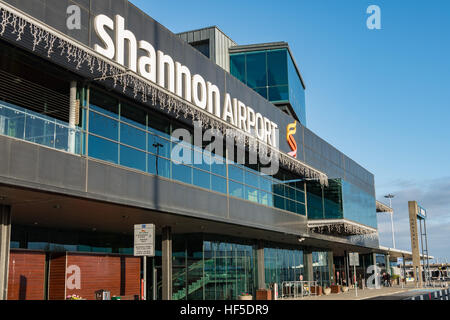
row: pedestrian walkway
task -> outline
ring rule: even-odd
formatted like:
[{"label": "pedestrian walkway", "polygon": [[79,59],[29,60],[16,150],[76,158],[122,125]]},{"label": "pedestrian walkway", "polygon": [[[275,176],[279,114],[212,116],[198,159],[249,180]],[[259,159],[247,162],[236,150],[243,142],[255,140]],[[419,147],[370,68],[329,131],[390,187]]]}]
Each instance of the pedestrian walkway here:
[{"label": "pedestrian walkway", "polygon": [[[417,292],[418,288],[411,284],[402,288],[401,286],[385,287],[381,287],[378,289],[358,289],[356,293],[354,288],[345,293],[332,294],[328,295],[316,296],[309,296],[301,298],[284,298],[279,300],[363,300],[382,297],[385,297],[386,300],[389,300],[389,296],[396,297],[407,297],[409,292],[412,294],[412,292]],[[397,300],[398,298],[394,299]]]}]

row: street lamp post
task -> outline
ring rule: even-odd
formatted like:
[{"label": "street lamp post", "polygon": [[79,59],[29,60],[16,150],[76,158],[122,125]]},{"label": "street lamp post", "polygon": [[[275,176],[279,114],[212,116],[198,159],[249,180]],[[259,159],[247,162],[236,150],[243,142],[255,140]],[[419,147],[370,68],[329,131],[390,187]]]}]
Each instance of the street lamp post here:
[{"label": "street lamp post", "polygon": [[391,194],[387,194],[389,195],[385,195],[384,197],[389,199],[389,205],[392,211],[391,212],[391,220],[392,238],[393,246],[394,250],[396,248],[395,241],[394,229],[393,218],[392,201],[392,197],[393,199],[395,195]]}]

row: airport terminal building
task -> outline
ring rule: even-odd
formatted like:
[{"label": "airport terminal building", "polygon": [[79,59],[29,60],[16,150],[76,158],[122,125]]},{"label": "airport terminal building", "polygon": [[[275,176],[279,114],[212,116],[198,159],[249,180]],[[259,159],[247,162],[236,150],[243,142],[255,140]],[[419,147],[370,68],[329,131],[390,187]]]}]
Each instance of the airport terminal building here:
[{"label": "airport terminal building", "polygon": [[[375,200],[374,175],[308,129],[306,121],[305,84],[288,44],[283,42],[248,45],[239,45],[216,27],[174,34],[126,0],[0,0],[0,299],[61,300],[74,293],[87,299],[95,299],[95,291],[105,289],[117,296],[140,295],[143,275],[147,276],[147,298],[158,300],[218,300],[235,299],[243,293],[255,294],[257,289],[300,279],[315,281],[322,286],[352,281],[353,272],[348,265],[348,252],[358,252],[361,256],[356,278],[366,280],[366,268],[376,262],[383,265],[387,251],[379,248],[376,213],[392,210]],[[156,254],[144,265],[140,257],[133,256],[133,233],[135,224],[154,224],[156,228]],[[208,131],[215,137],[206,143]]]}]

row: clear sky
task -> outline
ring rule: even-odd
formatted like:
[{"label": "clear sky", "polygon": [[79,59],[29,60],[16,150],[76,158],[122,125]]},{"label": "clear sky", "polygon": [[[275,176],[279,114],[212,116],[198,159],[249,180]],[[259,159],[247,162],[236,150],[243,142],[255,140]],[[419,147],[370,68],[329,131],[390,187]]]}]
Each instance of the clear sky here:
[{"label": "clear sky", "polygon": [[[149,0],[131,0],[135,4],[174,33],[216,25],[240,45],[284,40],[289,43],[306,84],[307,123],[310,129],[360,164],[375,175],[377,199],[389,203],[383,196],[388,193],[396,194],[392,204],[395,211],[394,225],[397,248],[410,250],[408,215],[408,200],[418,200],[428,211],[428,235],[430,255],[450,260],[450,1],[446,0],[275,0],[231,0],[221,1],[199,0],[192,1],[178,0],[159,1]],[[381,245],[393,247],[389,215],[380,215],[378,219]],[[366,23],[370,15],[365,12],[371,4],[381,8],[381,30],[368,30]]]}]

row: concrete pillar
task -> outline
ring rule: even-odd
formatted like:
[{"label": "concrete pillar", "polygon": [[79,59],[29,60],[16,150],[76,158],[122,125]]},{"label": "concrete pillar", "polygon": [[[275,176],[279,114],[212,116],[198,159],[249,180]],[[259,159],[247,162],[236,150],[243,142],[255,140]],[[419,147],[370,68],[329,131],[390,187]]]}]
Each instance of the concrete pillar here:
[{"label": "concrete pillar", "polygon": [[385,254],[386,268],[386,273],[390,273],[388,274],[392,275],[390,261],[390,256],[388,253],[386,256]]},{"label": "concrete pillar", "polygon": [[7,300],[8,290],[8,284],[9,262],[10,245],[11,229],[11,210],[9,206],[1,205],[0,203],[0,300]]},{"label": "concrete pillar", "polygon": [[264,245],[263,241],[258,241],[257,254],[257,259],[258,285],[258,289],[266,289],[265,273],[264,254]]},{"label": "concrete pillar", "polygon": [[172,235],[170,227],[164,227],[162,230],[162,300],[172,300]]},{"label": "concrete pillar", "polygon": [[305,271],[304,280],[309,281],[314,281],[313,266],[312,251],[306,251],[306,249],[303,253],[304,259],[304,269]]},{"label": "concrete pillar", "polygon": [[413,262],[413,268],[415,283],[415,285],[421,287],[423,286],[422,273],[422,269],[420,261],[419,241],[418,237],[417,218],[418,209],[418,205],[416,201],[409,201],[408,204],[410,225],[411,243],[411,247]]}]

